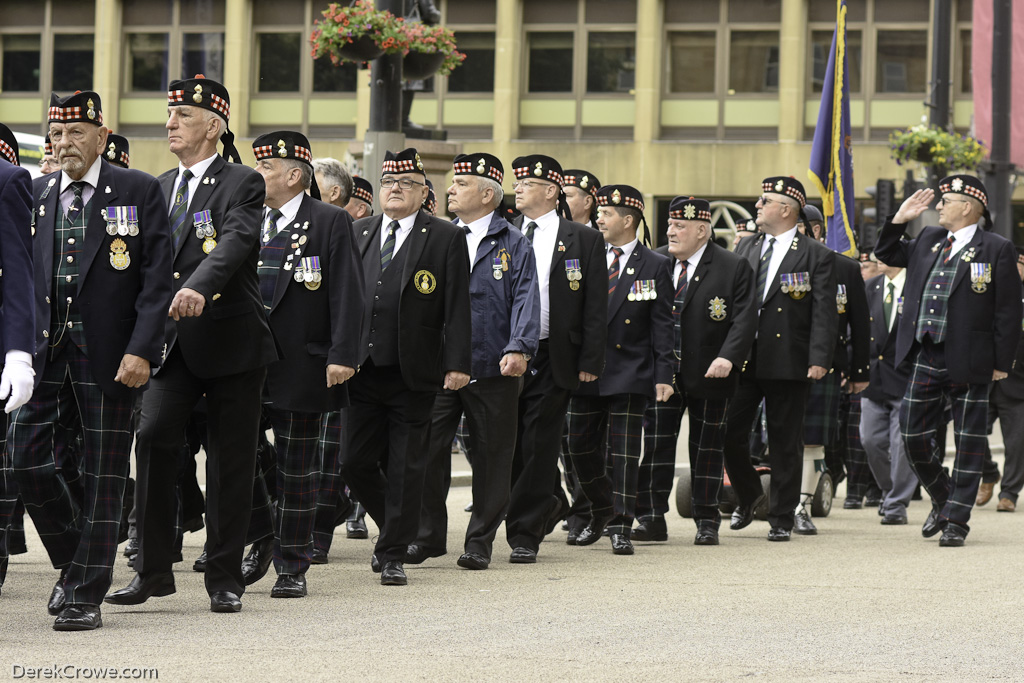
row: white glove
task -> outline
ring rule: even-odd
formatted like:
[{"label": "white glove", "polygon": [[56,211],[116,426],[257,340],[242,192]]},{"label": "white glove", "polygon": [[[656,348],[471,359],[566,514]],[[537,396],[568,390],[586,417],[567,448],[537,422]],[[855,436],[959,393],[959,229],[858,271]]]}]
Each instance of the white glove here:
[{"label": "white glove", "polygon": [[9,414],[29,401],[33,391],[35,374],[29,353],[22,351],[12,350],[7,352],[3,371],[0,375],[0,400],[10,397],[5,406],[5,412]]}]

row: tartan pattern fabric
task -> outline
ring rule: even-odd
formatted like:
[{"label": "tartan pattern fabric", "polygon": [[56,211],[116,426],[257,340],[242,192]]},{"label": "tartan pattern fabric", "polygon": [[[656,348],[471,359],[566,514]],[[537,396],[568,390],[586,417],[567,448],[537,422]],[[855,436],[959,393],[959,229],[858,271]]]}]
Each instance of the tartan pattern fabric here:
[{"label": "tartan pattern fabric", "polygon": [[[132,399],[114,399],[105,395],[94,381],[89,361],[74,345],[67,345],[59,357],[48,363],[30,401],[14,413],[8,439],[14,476],[26,507],[55,568],[67,568],[64,584],[67,604],[100,604],[111,584],[124,491],[128,475],[133,434],[131,429]],[[84,485],[84,506],[77,505],[59,469],[73,443],[67,438],[59,438],[65,430],[74,430],[84,435],[80,464]]]},{"label": "tartan pattern fabric", "polygon": [[194,175],[190,169],[185,169],[175,194],[170,215],[170,223],[171,227],[173,248],[176,252],[185,233],[186,215],[189,200],[189,193],[188,182]]},{"label": "tartan pattern fabric", "polygon": [[837,373],[827,373],[822,379],[812,382],[810,385],[805,413],[804,430],[804,443],[808,445],[831,446],[835,443],[838,437],[839,417],[841,386],[841,376]]},{"label": "tartan pattern fabric", "polygon": [[67,215],[62,214],[57,218],[54,237],[53,272],[54,281],[51,308],[51,328],[49,332],[51,358],[55,357],[65,342],[70,339],[86,354],[86,343],[77,298],[79,287],[79,264],[84,244],[86,207],[82,207],[82,188],[80,184],[75,187],[75,198],[72,203],[80,208],[74,221],[70,219],[70,209]]},{"label": "tartan pattern fabric", "polygon": [[[288,158],[288,152],[286,148],[280,146],[277,148],[271,145],[261,145],[253,148],[254,156],[257,161],[270,157],[278,156],[284,158]],[[312,163],[312,156],[309,149],[300,145],[293,145],[292,158],[305,161],[308,163]],[[283,155],[279,150],[284,149]]]},{"label": "tartan pattern fabric", "polygon": [[274,564],[279,574],[303,574],[309,568],[313,544],[312,537],[319,483],[320,453],[319,449],[322,421],[322,414],[285,411],[268,406],[266,409],[273,429],[277,454],[277,488],[278,500],[275,528]]},{"label": "tartan pattern fabric", "polygon": [[286,232],[279,232],[275,231],[275,235],[260,249],[260,258],[258,264],[258,272],[261,297],[265,308],[269,310],[272,305],[280,269],[285,258],[285,252],[291,236]]},{"label": "tartan pattern fabric", "polygon": [[[987,443],[988,384],[963,384],[951,382],[946,367],[944,346],[926,343],[913,354],[910,381],[900,407],[900,429],[912,468],[940,510],[940,520],[956,523],[966,529],[981,481]],[[943,407],[948,400],[952,406],[956,453],[952,475],[943,467],[941,450],[933,447],[938,427],[944,418]]]},{"label": "tartan pattern fabric", "polygon": [[852,497],[860,499],[867,495],[870,485],[875,480],[867,462],[867,454],[862,444],[860,430],[862,395],[853,393],[849,398],[846,415],[845,425],[846,443],[847,497]]},{"label": "tartan pattern fabric", "polygon": [[916,340],[921,343],[927,334],[935,344],[944,342],[946,330],[946,308],[959,261],[959,251],[955,257],[949,257],[953,241],[951,237],[947,239],[946,245],[935,261],[924,289],[919,313]]},{"label": "tartan pattern fabric", "polygon": [[0,154],[9,161],[12,165],[19,165],[18,157],[14,150],[7,142],[0,140]]},{"label": "tartan pattern fabric", "polygon": [[648,401],[643,420],[643,455],[639,464],[637,498],[635,509],[636,518],[640,520],[664,516],[669,510],[669,499],[675,476],[676,447],[683,407],[680,395],[677,391],[667,402]]},{"label": "tartan pattern fabric", "polygon": [[334,534],[339,500],[344,493],[344,483],[341,476],[341,454],[343,415],[342,411],[333,411],[324,414],[320,439],[320,452],[321,456],[320,475],[313,532],[314,548],[328,552],[331,546]]},{"label": "tartan pattern fabric", "polygon": [[569,456],[584,494],[592,504],[592,516],[611,516],[608,528],[610,533],[629,534],[634,520],[638,483],[639,463],[642,445],[642,426],[648,398],[638,394],[621,394],[605,397],[575,396],[570,400],[567,417]]},{"label": "tartan pattern fabric", "polygon": [[699,528],[710,526],[717,529],[722,521],[718,505],[724,477],[724,444],[728,399],[701,399],[689,397],[683,401],[689,414],[689,435],[688,444],[692,481],[693,518]]}]

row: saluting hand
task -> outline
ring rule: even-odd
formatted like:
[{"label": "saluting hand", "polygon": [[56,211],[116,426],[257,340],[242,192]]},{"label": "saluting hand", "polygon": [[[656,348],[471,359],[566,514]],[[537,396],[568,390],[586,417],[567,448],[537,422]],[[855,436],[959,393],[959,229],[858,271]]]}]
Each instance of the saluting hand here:
[{"label": "saluting hand", "polygon": [[671,384],[656,384],[656,398],[657,402],[665,402],[670,399],[675,392]]},{"label": "saluting hand", "polygon": [[705,378],[724,378],[728,377],[733,367],[733,363],[727,359],[718,356],[710,365],[705,375]]},{"label": "saluting hand", "polygon": [[144,385],[150,379],[150,364],[148,360],[131,354],[125,354],[122,359],[116,374],[114,380],[123,384],[131,388],[138,388]]},{"label": "saluting hand", "polygon": [[356,372],[354,368],[337,364],[329,364],[326,369],[326,379],[328,388],[342,384],[353,377]]},{"label": "saluting hand", "polygon": [[449,371],[445,377],[443,388],[449,390],[456,391],[462,388],[468,384],[470,380],[470,375],[457,371]]},{"label": "saluting hand", "polygon": [[201,315],[204,309],[206,300],[204,296],[195,290],[188,288],[182,288],[175,295],[172,301],[167,315],[177,321],[184,317],[197,317]]},{"label": "saluting hand", "polygon": [[935,195],[934,190],[927,188],[917,191],[905,200],[892,221],[897,224],[903,224],[908,223],[919,216],[930,207]]}]

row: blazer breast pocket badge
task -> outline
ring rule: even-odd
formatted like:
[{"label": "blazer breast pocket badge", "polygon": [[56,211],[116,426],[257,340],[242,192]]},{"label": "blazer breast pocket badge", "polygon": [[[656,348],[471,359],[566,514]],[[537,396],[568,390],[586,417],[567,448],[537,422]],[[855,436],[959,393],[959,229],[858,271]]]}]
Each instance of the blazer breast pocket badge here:
[{"label": "blazer breast pocket badge", "polygon": [[106,231],[108,235],[131,236],[137,236],[139,233],[137,206],[111,206],[101,210],[101,216],[106,222]]},{"label": "blazer breast pocket badge", "polygon": [[718,297],[713,297],[708,303],[708,313],[709,317],[712,321],[719,322],[724,321],[727,316],[727,305],[725,299]]},{"label": "blazer breast pocket badge", "polygon": [[838,284],[837,295],[836,300],[838,313],[842,314],[846,313],[846,309],[848,302],[847,289],[845,284]]},{"label": "blazer breast pocket badge", "polygon": [[118,271],[126,270],[130,266],[131,260],[126,244],[119,236],[110,243],[110,253],[109,257],[111,266]]},{"label": "blazer breast pocket badge", "polygon": [[415,275],[413,279],[414,285],[419,292],[423,294],[429,294],[433,292],[436,286],[436,279],[433,274],[426,270],[420,270]]},{"label": "blazer breast pocket badge", "polygon": [[971,287],[972,291],[978,294],[986,293],[988,284],[992,282],[992,266],[988,263],[982,263],[970,262],[970,267]]},{"label": "blazer breast pocket badge", "polygon": [[797,272],[795,273],[783,273],[779,275],[781,288],[782,292],[788,294],[792,299],[797,300],[803,299],[811,289],[809,272]]}]

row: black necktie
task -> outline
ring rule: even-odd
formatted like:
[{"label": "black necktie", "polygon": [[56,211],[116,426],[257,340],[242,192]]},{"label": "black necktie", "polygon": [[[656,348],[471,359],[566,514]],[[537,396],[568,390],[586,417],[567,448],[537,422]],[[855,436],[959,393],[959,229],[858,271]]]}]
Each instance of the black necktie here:
[{"label": "black necktie", "polygon": [[396,234],[400,226],[398,221],[392,221],[389,225],[388,232],[381,250],[381,271],[385,271],[392,259],[395,250],[396,240]]},{"label": "black necktie", "polygon": [[71,188],[74,194],[74,196],[66,214],[69,223],[74,224],[80,215],[83,208],[83,191],[86,183],[82,181],[71,182]]},{"label": "black necktie", "polygon": [[533,243],[534,235],[536,230],[539,226],[536,222],[530,221],[526,227],[525,236],[532,246]]},{"label": "black necktie", "polygon": [[193,173],[189,169],[185,169],[178,187],[175,194],[170,215],[170,219],[172,232],[172,244],[176,251],[185,232],[185,215],[187,210],[189,198],[188,182],[193,177]]},{"label": "black necktie", "polygon": [[768,243],[768,247],[760,260],[758,272],[758,284],[759,300],[763,302],[766,289],[769,267],[775,241],[775,237],[770,237]]}]

